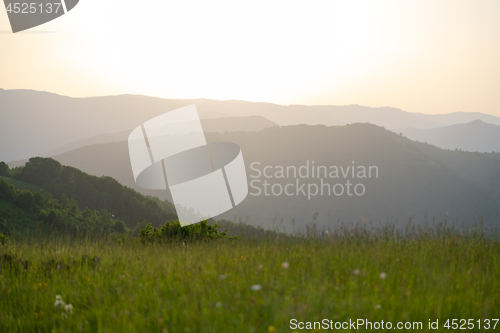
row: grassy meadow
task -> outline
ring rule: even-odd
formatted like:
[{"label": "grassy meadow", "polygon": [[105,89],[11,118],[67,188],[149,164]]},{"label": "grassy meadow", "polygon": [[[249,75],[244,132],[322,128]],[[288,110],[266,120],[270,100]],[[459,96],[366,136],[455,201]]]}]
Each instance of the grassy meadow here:
[{"label": "grassy meadow", "polygon": [[[141,242],[136,239],[91,241],[65,238],[10,240],[0,247],[0,332],[278,332],[309,331],[290,328],[290,320],[310,322],[326,319],[340,322],[362,318],[372,321],[411,322],[421,321],[426,331],[429,320],[439,319],[440,332],[446,319],[494,319],[500,316],[500,245],[495,237],[485,236],[480,232],[466,233],[445,229],[412,232],[409,236],[394,233],[390,228],[376,232],[343,228],[331,232],[299,237],[283,236],[236,240],[220,239],[209,241],[173,241],[166,244]],[[61,297],[56,305],[56,294]]]}]

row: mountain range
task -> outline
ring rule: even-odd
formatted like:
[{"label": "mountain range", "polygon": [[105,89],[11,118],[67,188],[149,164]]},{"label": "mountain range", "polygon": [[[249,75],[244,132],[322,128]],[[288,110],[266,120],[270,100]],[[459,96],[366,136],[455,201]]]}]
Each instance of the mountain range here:
[{"label": "mountain range", "polygon": [[[78,147],[78,141],[89,139],[88,143],[97,143],[104,138],[94,138],[105,133],[105,137],[129,130],[158,115],[188,105],[195,104],[202,119],[260,116],[266,118],[265,122],[261,118],[255,126],[242,127],[241,130],[258,130],[268,126],[261,122],[283,126],[300,124],[337,126],[354,123],[371,123],[395,131],[406,128],[429,129],[480,120],[500,127],[500,118],[488,114],[459,112],[437,115],[406,112],[396,108],[388,107],[375,108],[356,105],[340,106],[315,106],[293,105],[285,106],[268,103],[257,103],[231,100],[225,101],[202,99],[165,99],[134,95],[127,95],[85,98],[71,98],[51,93],[28,90],[0,90],[0,110],[2,121],[0,125],[0,160],[9,161],[27,159],[34,156],[50,155]],[[235,120],[220,120],[216,132],[234,131]]]},{"label": "mountain range", "polygon": [[[456,113],[437,115],[410,113],[390,107],[374,108],[359,106],[286,106],[238,101],[192,100],[179,100],[130,95],[84,98],[72,98],[44,92],[0,89],[0,161],[22,160],[35,156],[51,156],[62,164],[76,168],[95,176],[108,176],[141,193],[172,201],[169,191],[142,190],[135,185],[129,160],[127,138],[131,130],[151,118],[180,107],[196,104],[208,142],[234,142],[242,148],[251,193],[239,206],[218,217],[267,227],[282,227],[288,231],[294,228],[303,228],[311,221],[326,229],[336,223],[376,223],[391,221],[400,226],[410,220],[432,222],[433,218],[457,221],[462,225],[470,226],[481,220],[488,224],[497,223],[500,210],[500,153],[488,153],[500,150],[500,118],[480,113]],[[328,195],[311,194],[311,190],[328,188]],[[374,176],[363,176],[363,171],[374,169]],[[303,178],[298,170],[309,170],[310,176]],[[291,170],[292,174],[283,175],[283,170]],[[285,189],[295,189],[291,196]],[[317,176],[321,169],[325,171],[322,177]]]},{"label": "mountain range", "polygon": [[[283,223],[289,232],[294,227],[303,227],[313,220],[321,227],[328,227],[338,221],[376,223],[391,221],[401,225],[412,219],[431,222],[433,218],[442,219],[446,217],[461,224],[471,226],[483,217],[486,223],[497,223],[500,210],[500,153],[480,153],[444,150],[429,144],[416,142],[381,127],[369,124],[354,124],[345,126],[301,125],[268,128],[258,132],[207,133],[208,142],[233,142],[241,147],[245,162],[251,194],[238,206],[220,217],[227,219],[246,222],[255,225],[261,225],[268,228]],[[53,157],[63,164],[76,167],[90,174],[111,176],[121,183],[145,194],[157,196],[162,200],[171,198],[167,191],[149,191],[138,188],[134,182],[129,160],[127,141],[87,146]],[[296,189],[304,184],[306,190],[310,183],[321,187],[321,178],[332,187],[337,183],[344,184],[344,195],[316,195],[308,198],[307,193],[297,192],[291,196],[284,194],[274,196],[271,192],[271,186],[275,186],[276,193],[288,184],[293,184],[289,189]],[[329,174],[333,167],[338,169],[337,178],[326,176],[304,178],[292,175],[287,178],[277,178],[275,174],[277,167],[298,169],[307,166],[326,166]],[[372,166],[377,168],[377,177],[359,178],[357,173],[360,166],[367,168]],[[347,195],[346,181],[354,185],[360,183],[364,188],[364,195]],[[264,181],[268,182],[271,195],[264,195]],[[263,176],[265,166],[270,177]],[[351,173],[352,167],[356,167],[356,176]]]},{"label": "mountain range", "polygon": [[[205,132],[218,132],[253,131],[258,131],[270,127],[278,126],[276,123],[272,122],[261,116],[248,116],[244,117],[229,117],[209,119],[203,119],[200,121]],[[50,157],[82,147],[103,143],[118,142],[127,140],[132,129],[116,133],[98,135],[85,139],[70,143],[61,147],[52,150],[44,154],[44,156]]]},{"label": "mountain range", "polygon": [[412,140],[428,143],[444,149],[455,149],[474,152],[500,152],[500,126],[486,123],[480,120],[475,120],[465,124],[456,124],[448,126],[430,129],[423,129],[409,128],[398,131]]}]

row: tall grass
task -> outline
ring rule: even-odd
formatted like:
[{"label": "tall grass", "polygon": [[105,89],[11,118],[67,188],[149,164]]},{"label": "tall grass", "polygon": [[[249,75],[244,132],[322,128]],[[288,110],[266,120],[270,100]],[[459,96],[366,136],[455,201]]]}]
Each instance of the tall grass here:
[{"label": "tall grass", "polygon": [[[143,244],[135,240],[116,241],[112,239],[98,241],[65,238],[12,240],[0,248],[0,332],[292,332],[289,320],[307,321],[365,319],[372,321],[423,321],[425,330],[429,319],[439,319],[441,328],[446,319],[491,319],[500,317],[500,245],[492,233],[478,229],[469,232],[445,227],[398,231],[390,227],[370,230],[364,227],[339,227],[326,233],[309,228],[301,237],[278,235],[238,240],[188,241]],[[57,295],[61,295],[65,302],[73,304],[73,314],[53,306]]]}]

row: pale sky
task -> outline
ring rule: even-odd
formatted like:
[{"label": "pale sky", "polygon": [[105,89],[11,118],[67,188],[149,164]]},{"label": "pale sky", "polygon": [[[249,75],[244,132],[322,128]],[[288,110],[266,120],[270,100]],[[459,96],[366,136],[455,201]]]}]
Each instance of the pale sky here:
[{"label": "pale sky", "polygon": [[500,116],[500,0],[467,0],[319,1],[175,1],[81,0],[78,6],[62,17],[24,33],[12,34],[6,12],[0,10],[0,89],[35,89],[76,97],[124,94],[141,94],[166,98],[206,98],[223,100],[232,99],[288,104],[392,106],[411,112],[434,113],[447,113],[456,111],[481,112]]}]

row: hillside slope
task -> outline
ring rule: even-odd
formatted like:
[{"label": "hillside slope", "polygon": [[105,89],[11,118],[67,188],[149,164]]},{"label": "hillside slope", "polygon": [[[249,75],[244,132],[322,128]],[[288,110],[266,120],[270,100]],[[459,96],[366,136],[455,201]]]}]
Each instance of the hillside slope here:
[{"label": "hillside slope", "polygon": [[14,179],[35,185],[54,196],[58,200],[65,198],[75,201],[81,210],[88,208],[99,211],[104,210],[126,223],[128,227],[133,228],[139,223],[147,221],[156,226],[163,225],[167,220],[176,219],[176,213],[172,204],[168,202],[163,202],[155,198],[146,197],[135,191],[122,185],[111,177],[99,177],[91,176],[73,167],[63,166],[58,162],[49,158],[32,158],[23,168],[15,169],[12,173]]},{"label": "hillside slope", "polygon": [[[261,116],[250,116],[246,117],[230,117],[210,119],[202,119],[201,122],[204,132],[218,132],[253,131],[258,131],[265,128],[278,126],[276,123],[272,122]],[[83,147],[96,144],[126,141],[132,129],[116,133],[102,134],[67,144],[45,153],[44,156],[50,157]]]},{"label": "hillside slope", "polygon": [[[324,178],[331,186],[349,181],[354,184],[362,183],[366,190],[362,196],[334,195],[317,195],[309,198],[301,192],[297,195],[250,195],[237,207],[222,215],[226,219],[247,221],[252,224],[268,227],[283,224],[289,230],[294,227],[303,227],[317,212],[316,221],[320,226],[330,226],[337,221],[356,222],[361,220],[373,223],[389,220],[405,224],[412,215],[421,221],[426,217],[428,221],[448,215],[450,219],[459,218],[460,222],[470,226],[483,215],[489,224],[496,221],[500,206],[500,154],[485,154],[443,150],[427,144],[415,142],[377,126],[366,124],[357,124],[348,126],[334,127],[301,125],[267,129],[256,133],[243,133],[207,134],[208,141],[236,142],[242,148],[249,182],[256,180],[261,183],[252,183],[262,190],[266,179],[269,184],[283,187],[288,183],[322,184],[318,176],[307,179],[296,177],[268,179],[254,169],[259,169],[261,173],[266,166],[273,167],[273,176],[276,166],[301,168],[307,164],[326,167],[377,166],[379,178],[358,179],[349,173],[346,178]],[[72,165],[92,174],[111,176],[143,193],[154,194],[135,187],[129,161],[127,143],[121,142],[86,147],[54,157],[64,164]],[[161,198],[171,199],[166,191],[156,191]],[[257,190],[250,186],[250,192],[256,194]]]},{"label": "hillside slope", "polygon": [[64,194],[59,201],[50,194],[42,190],[34,192],[27,190],[20,190],[0,178],[0,233],[22,239],[28,238],[33,236],[37,237],[55,235],[56,237],[63,236],[80,237],[86,239],[94,237],[100,237],[116,233],[123,234],[127,232],[126,224],[105,210],[98,211],[87,208],[80,209],[75,199],[68,199]]},{"label": "hillside slope", "polygon": [[465,124],[459,124],[431,129],[422,129],[410,128],[398,131],[410,139],[416,141],[428,143],[444,149],[458,149],[475,152],[500,152],[500,126],[486,123],[480,120],[476,120]]},{"label": "hillside slope", "polygon": [[[112,207],[108,206],[103,210],[90,209],[85,204],[87,197],[70,191],[69,195],[63,194],[59,200],[35,185],[7,177],[0,177],[0,234],[13,235],[24,237],[46,235],[68,235],[86,237],[100,237],[115,233],[127,233],[126,224],[110,213]],[[217,224],[220,232],[226,230],[229,236],[240,236],[244,238],[275,238],[279,233],[241,223],[235,223],[231,221],[210,219],[208,223],[212,225]],[[170,204],[149,200],[148,210],[161,218],[171,217],[167,220],[155,219],[148,220],[144,216],[129,223],[129,236],[138,236],[140,231],[149,223],[160,226],[176,217],[169,212],[172,208]],[[50,159],[32,159],[28,165],[28,169],[36,162],[52,166],[58,163]],[[137,209],[137,202],[142,198],[139,194],[132,199],[131,210]],[[74,172],[73,168],[62,167],[67,171]],[[71,185],[75,180],[70,180],[65,185]],[[43,179],[47,174],[41,173],[40,175]],[[84,178],[95,178],[84,174]],[[64,186],[68,190],[73,186]],[[58,182],[57,176],[54,181]],[[49,184],[48,189],[52,189]]]},{"label": "hillside slope", "polygon": [[0,176],[0,180],[2,180],[8,183],[16,188],[20,190],[28,190],[34,192],[41,190],[41,188],[35,185],[18,180],[11,178]]}]

